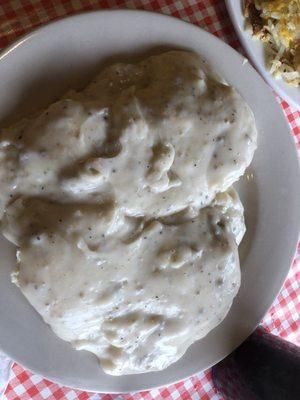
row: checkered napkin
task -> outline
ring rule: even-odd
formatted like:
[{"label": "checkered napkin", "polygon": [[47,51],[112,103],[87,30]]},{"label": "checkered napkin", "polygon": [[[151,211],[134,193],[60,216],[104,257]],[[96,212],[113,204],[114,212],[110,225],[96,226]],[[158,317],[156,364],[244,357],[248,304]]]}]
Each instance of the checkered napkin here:
[{"label": "checkered napkin", "polygon": [[[108,8],[125,8],[150,10],[174,16],[204,28],[228,43],[233,47],[242,52],[225,7],[224,0],[184,0],[180,1],[164,0],[48,0],[0,0],[0,48],[4,47],[29,30],[51,20],[85,10],[92,10]],[[173,385],[150,391],[124,395],[94,394],[60,386],[26,370],[21,366],[0,355],[0,395],[4,391],[3,400],[57,400],[61,399],[72,400],[143,400],[177,399],[186,400],[223,400],[222,396],[213,387],[210,370],[201,373]],[[300,325],[298,317],[300,313],[300,246],[298,253],[281,292],[261,323],[268,331],[300,345]],[[298,149],[300,152],[300,113],[278,98],[290,125]]]}]

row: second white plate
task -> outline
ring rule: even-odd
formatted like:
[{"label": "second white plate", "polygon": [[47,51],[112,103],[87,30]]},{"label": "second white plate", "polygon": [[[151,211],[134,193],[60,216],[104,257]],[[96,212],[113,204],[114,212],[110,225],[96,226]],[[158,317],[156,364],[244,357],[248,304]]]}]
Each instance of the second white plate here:
[{"label": "second white plate", "polygon": [[228,11],[238,36],[249,57],[263,77],[278,94],[279,96],[297,109],[300,109],[300,88],[289,85],[280,79],[276,79],[269,71],[265,64],[264,44],[258,40],[254,40],[250,31],[245,29],[245,19],[243,15],[243,0],[225,0]]}]

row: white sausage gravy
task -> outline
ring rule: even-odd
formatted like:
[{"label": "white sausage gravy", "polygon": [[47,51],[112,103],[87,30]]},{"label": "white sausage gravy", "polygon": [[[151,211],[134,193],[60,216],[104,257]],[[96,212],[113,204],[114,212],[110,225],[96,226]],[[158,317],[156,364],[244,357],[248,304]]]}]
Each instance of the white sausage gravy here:
[{"label": "white sausage gravy", "polygon": [[180,358],[191,344],[204,336],[225,318],[240,285],[238,246],[245,232],[243,208],[236,192],[229,187],[242,175],[252,159],[256,146],[256,128],[252,112],[236,90],[220,81],[198,55],[182,51],[173,51],[151,57],[137,64],[117,64],[107,68],[81,92],[72,91],[33,118],[23,120],[8,129],[2,129],[0,137],[0,203],[1,229],[6,238],[17,246],[17,265],[11,277],[27,299],[59,337],[71,343],[75,348],[91,351],[98,357],[105,372],[115,375],[161,370]]}]

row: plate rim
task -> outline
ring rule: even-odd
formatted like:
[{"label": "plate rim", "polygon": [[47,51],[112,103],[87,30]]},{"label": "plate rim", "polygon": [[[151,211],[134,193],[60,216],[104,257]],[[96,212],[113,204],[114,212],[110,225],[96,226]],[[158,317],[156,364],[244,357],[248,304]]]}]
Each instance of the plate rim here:
[{"label": "plate rim", "polygon": [[[234,30],[238,37],[243,47],[250,59],[264,79],[278,95],[290,105],[292,105],[296,110],[300,110],[300,101],[295,100],[292,95],[288,94],[277,82],[275,78],[271,75],[263,64],[259,61],[257,57],[256,52],[252,47],[247,41],[245,37],[246,31],[240,30],[238,17],[234,4],[235,0],[225,0],[226,7],[230,17],[230,19],[234,27]],[[241,2],[244,0],[236,0]]]},{"label": "plate rim", "polygon": [[[87,16],[90,14],[109,14],[113,13],[126,14],[152,15],[163,20],[167,19],[171,19],[176,23],[188,26],[196,31],[200,30],[203,34],[208,35],[214,38],[214,40],[222,42],[223,45],[238,55],[242,60],[243,56],[225,42],[211,33],[196,25],[173,16],[146,10],[141,10],[123,9],[105,9],[79,12],[72,15],[61,17],[40,26],[21,36],[15,41],[3,49],[0,53],[0,61],[11,52],[16,50],[23,42],[35,38],[33,37],[48,28],[47,27],[62,23],[66,20],[75,19]],[[296,245],[290,246],[290,254],[289,261],[281,271],[280,287],[276,290],[277,296],[280,291],[288,273],[297,248],[299,234],[299,230],[293,241]],[[20,362],[16,356],[14,360],[29,370],[33,372],[64,386],[69,384],[50,374],[44,375],[42,370],[32,369],[26,365],[26,363]],[[192,375],[185,375],[176,380],[170,380],[160,385],[154,386],[147,386],[142,389],[136,389],[139,391],[149,390],[170,385],[185,379]],[[78,386],[70,386],[79,390],[85,390],[90,392],[99,393],[99,389],[89,388],[83,385],[78,384]],[[270,307],[275,298],[275,295],[272,300],[261,314],[262,314],[259,319],[260,321]],[[109,393],[116,394],[128,393],[128,391],[116,390],[118,391],[109,391]],[[290,131],[286,118],[282,114],[282,117],[285,121],[287,131]],[[297,174],[300,179],[300,170],[299,157],[298,160],[298,167]],[[290,133],[286,132],[289,137],[289,141],[292,142],[293,140]],[[199,373],[205,369],[201,369],[200,371],[196,371],[193,373]],[[262,77],[257,74],[257,77],[263,81]],[[280,105],[276,102],[278,109],[281,109]],[[206,367],[209,368],[215,363],[212,363]],[[295,190],[299,192],[300,196],[300,188]],[[254,331],[257,325],[253,327],[252,331]],[[216,363],[219,362],[222,358],[221,356]],[[146,374],[140,374],[141,376]],[[235,349],[238,345],[234,347]],[[138,374],[134,376],[139,376]]]}]

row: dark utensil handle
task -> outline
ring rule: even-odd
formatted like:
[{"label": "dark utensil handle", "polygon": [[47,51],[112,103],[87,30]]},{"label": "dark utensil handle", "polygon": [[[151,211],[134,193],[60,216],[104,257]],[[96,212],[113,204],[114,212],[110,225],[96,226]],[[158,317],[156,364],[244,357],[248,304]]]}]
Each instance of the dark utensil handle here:
[{"label": "dark utensil handle", "polygon": [[224,396],[226,400],[300,400],[300,348],[273,335],[266,332],[262,327],[258,327],[254,333],[240,346],[226,358],[212,368],[212,375],[214,383],[219,392]]}]

